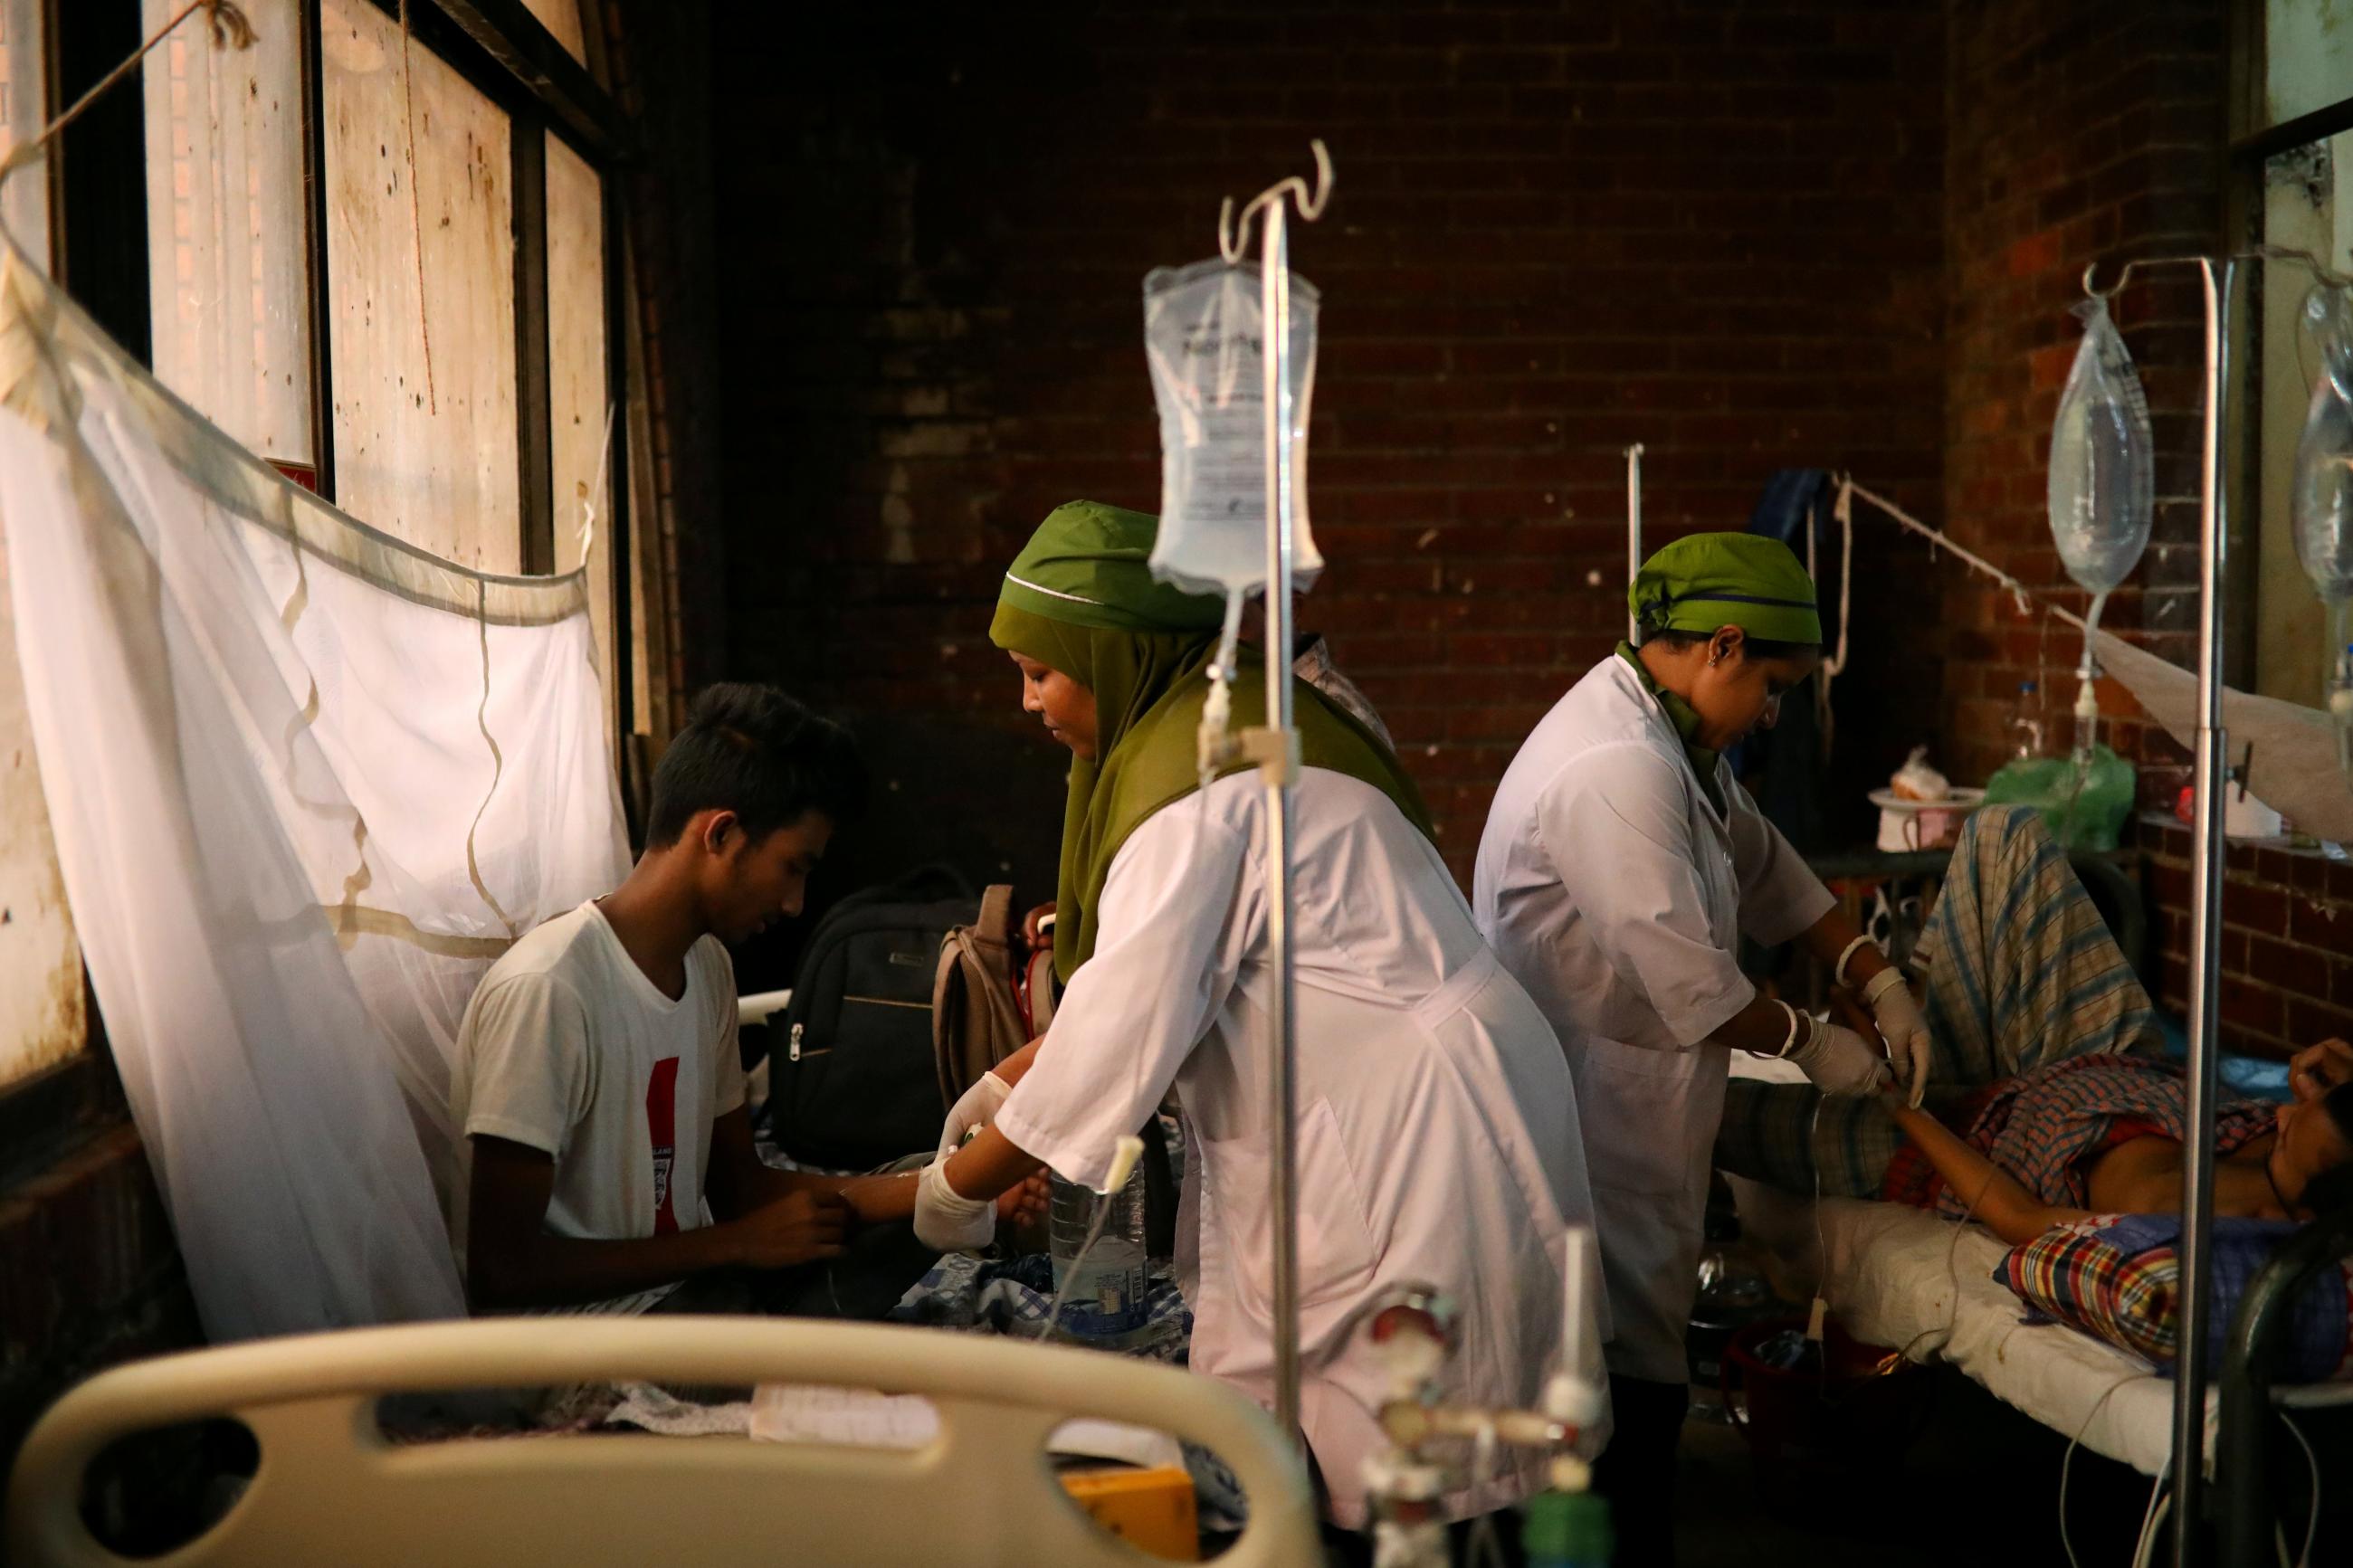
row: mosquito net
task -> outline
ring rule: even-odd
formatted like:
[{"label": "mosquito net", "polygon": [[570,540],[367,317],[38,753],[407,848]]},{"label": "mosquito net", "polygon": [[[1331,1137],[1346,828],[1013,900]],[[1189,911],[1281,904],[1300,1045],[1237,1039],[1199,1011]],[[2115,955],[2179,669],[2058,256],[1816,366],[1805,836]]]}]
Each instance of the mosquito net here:
[{"label": "mosquito net", "polygon": [[238,447],[147,376],[11,246],[0,258],[0,515],[30,718],[69,898],[110,1043],[175,1228],[208,1333],[217,1340],[463,1312],[444,1223],[454,1147],[446,1093],[456,1027],[476,981],[518,932],[616,884],[628,864],[582,574],[543,580],[485,576],[421,553],[340,513]]}]

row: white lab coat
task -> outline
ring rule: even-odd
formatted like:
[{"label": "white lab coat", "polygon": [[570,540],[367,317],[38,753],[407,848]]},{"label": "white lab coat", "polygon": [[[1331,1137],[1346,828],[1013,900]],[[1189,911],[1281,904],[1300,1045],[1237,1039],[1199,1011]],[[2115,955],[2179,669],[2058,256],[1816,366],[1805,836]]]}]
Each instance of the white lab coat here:
[{"label": "white lab coat", "polygon": [[[1525,992],[1494,963],[1442,860],[1384,794],[1352,777],[1310,767],[1295,790],[1293,904],[1303,1425],[1341,1526],[1364,1525],[1363,1459],[1388,1446],[1376,1421],[1388,1384],[1351,1315],[1389,1285],[1423,1280],[1451,1295],[1461,1312],[1459,1341],[1440,1376],[1451,1398],[1525,1407],[1537,1400],[1560,1343],[1566,1225],[1592,1223],[1574,1090],[1555,1036]],[[1188,1131],[1177,1258],[1179,1281],[1195,1315],[1190,1365],[1273,1404],[1269,1089],[1271,1053],[1262,790],[1255,775],[1234,775],[1153,816],[1119,849],[1102,898],[1097,950],[1069,986],[1035,1063],[996,1118],[1000,1131],[1070,1180],[1100,1185],[1117,1138],[1143,1125],[1173,1085]],[[1446,1505],[1457,1519],[1512,1503],[1543,1484],[1537,1467],[1508,1450]],[[1599,1300],[1589,1305],[1585,1342],[1598,1348],[1604,1327]]]},{"label": "white lab coat", "polygon": [[1685,1382],[1684,1333],[1694,1300],[1713,1144],[1722,1117],[1728,1052],[1701,1043],[1747,1005],[1757,994],[1736,963],[1740,934],[1768,944],[1793,939],[1833,906],[1833,899],[1719,761],[1716,777],[1729,811],[1718,811],[1700,787],[1670,718],[1623,658],[1613,655],[1583,678],[1538,724],[1504,773],[1476,858],[1473,905],[1480,928],[1557,1031],[1570,1061],[1599,1220],[1599,1247],[1616,1331],[1607,1354],[1611,1372],[1665,1382]]}]

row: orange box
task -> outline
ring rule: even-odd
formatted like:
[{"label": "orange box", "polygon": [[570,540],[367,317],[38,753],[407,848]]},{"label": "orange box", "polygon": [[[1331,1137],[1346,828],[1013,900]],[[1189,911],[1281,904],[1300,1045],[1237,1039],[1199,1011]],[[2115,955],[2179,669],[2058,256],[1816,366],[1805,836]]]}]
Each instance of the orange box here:
[{"label": "orange box", "polygon": [[1195,1487],[1189,1473],[1182,1468],[1166,1466],[1146,1468],[1122,1466],[1064,1470],[1060,1476],[1068,1493],[1105,1530],[1144,1552],[1166,1561],[1198,1563],[1198,1528]]}]

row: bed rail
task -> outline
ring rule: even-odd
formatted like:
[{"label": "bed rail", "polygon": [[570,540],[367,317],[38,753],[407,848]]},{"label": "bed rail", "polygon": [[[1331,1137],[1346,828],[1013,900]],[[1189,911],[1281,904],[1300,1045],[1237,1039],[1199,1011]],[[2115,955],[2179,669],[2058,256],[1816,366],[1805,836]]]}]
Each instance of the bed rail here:
[{"label": "bed rail", "polygon": [[2286,1239],[2256,1275],[2239,1303],[2224,1349],[2219,1391],[2218,1440],[2214,1451],[2223,1568],[2267,1568],[2274,1561],[2274,1508],[2265,1458],[2272,1448],[2273,1374],[2297,1295],[2316,1271],[2353,1254],[2353,1205],[2314,1221]]}]

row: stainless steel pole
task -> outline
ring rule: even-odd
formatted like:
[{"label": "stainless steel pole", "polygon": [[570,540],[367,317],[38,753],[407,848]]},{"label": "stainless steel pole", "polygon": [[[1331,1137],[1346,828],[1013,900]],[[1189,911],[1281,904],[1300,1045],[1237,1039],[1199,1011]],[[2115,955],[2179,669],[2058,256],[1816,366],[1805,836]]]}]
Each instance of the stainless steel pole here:
[{"label": "stainless steel pole", "polygon": [[[1642,563],[1642,528],[1641,482],[1641,460],[1644,448],[1640,442],[1626,449],[1628,467],[1628,584],[1630,591]],[[1639,623],[1630,608],[1628,622],[1628,642],[1638,643],[1640,639]]]},{"label": "stainless steel pole", "polygon": [[2208,1363],[2205,1324],[2211,1310],[2211,1253],[2215,1150],[2214,1107],[2218,1095],[2217,1007],[2223,858],[2222,837],[2225,738],[2222,723],[2221,581],[2226,542],[2221,531],[2218,476],[2221,453],[2221,313],[2212,261],[2200,258],[2206,319],[2204,446],[2201,474],[2197,724],[2194,755],[2195,819],[2190,913],[2186,1167],[2183,1186],[2178,1356],[2173,1407],[2174,1563],[2177,1568],[2199,1568],[2205,1561],[2200,1519]]},{"label": "stainless steel pole", "polygon": [[1272,1270],[1277,1424],[1285,1434],[1300,1436],[1300,1333],[1297,1289],[1297,1187],[1294,1091],[1293,949],[1290,921],[1292,814],[1294,754],[1291,643],[1294,506],[1293,479],[1286,200],[1280,196],[1265,207],[1261,263],[1268,553],[1265,619],[1266,721],[1279,751],[1279,760],[1263,762],[1267,814],[1268,938],[1276,975],[1269,1017],[1273,1039],[1270,1108],[1270,1150],[1273,1179]]}]

